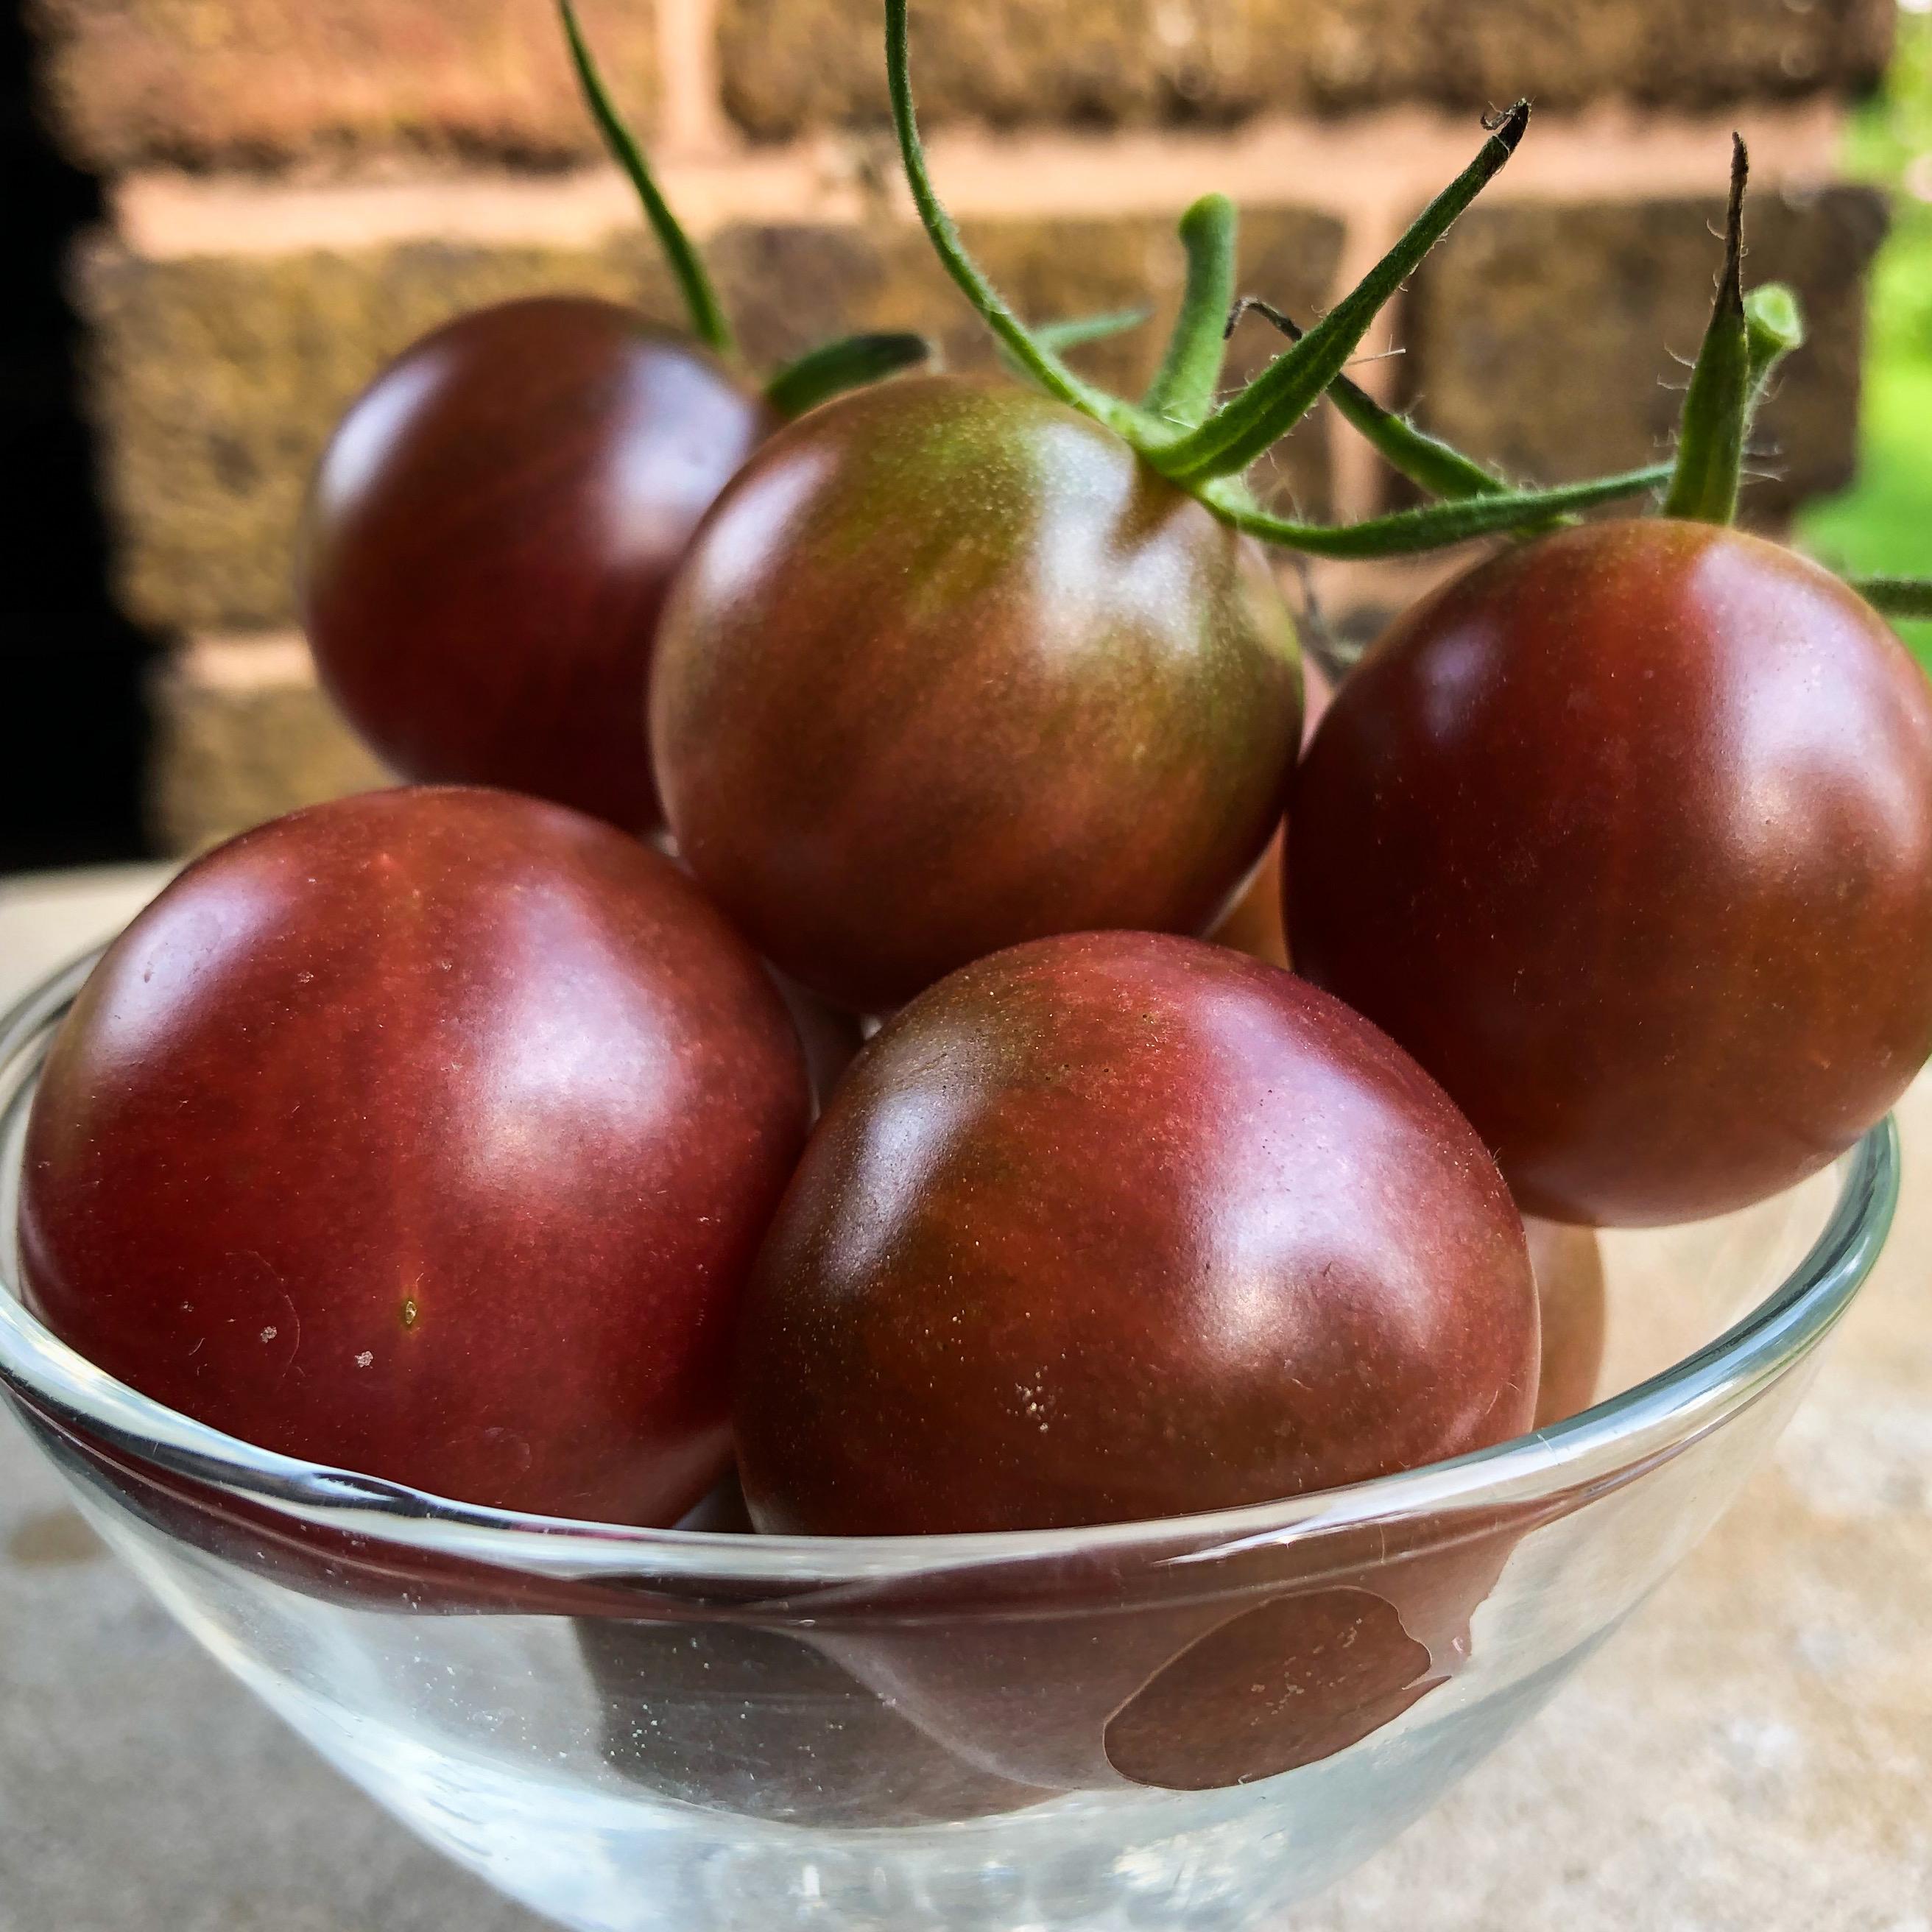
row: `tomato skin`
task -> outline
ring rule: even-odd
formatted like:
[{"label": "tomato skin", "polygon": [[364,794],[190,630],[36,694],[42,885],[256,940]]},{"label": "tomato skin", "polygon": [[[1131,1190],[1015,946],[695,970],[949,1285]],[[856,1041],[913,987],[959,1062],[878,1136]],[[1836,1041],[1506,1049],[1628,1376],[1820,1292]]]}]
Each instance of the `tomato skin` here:
[{"label": "tomato skin", "polygon": [[350,407],[320,462],[302,536],[299,606],[324,683],[351,721],[393,770],[411,779],[501,786],[550,798],[642,831],[660,818],[640,719],[650,654],[670,578],[700,517],[771,425],[764,405],[705,351],[622,307],[586,298],[545,297],[506,303],[463,316],[406,350]]},{"label": "tomato skin", "polygon": [[1566,530],[1483,562],[1397,620],[1336,695],[1300,769],[1288,864],[1289,940],[1298,968],[1393,1034],[1444,1085],[1494,1150],[1526,1213],[1606,1226],[1668,1223],[1718,1214],[1775,1192],[1827,1164],[1886,1112],[1932,1050],[1932,691],[1892,632],[1852,592],[1815,565],[1751,535],[1656,518]]},{"label": "tomato skin", "polygon": [[1043,1528],[1158,1518],[1257,1502],[1377,1475],[1501,1442],[1528,1425],[1538,1376],[1538,1306],[1521,1223],[1483,1148],[1439,1090],[1382,1034],[1295,976],[1204,942],[1135,932],[1066,934],[1009,950],[955,974],[886,1024],[832,1095],[766,1240],[746,1302],[735,1414],[740,1480],[760,1529],[831,1534],[915,1534]]},{"label": "tomato skin", "polygon": [[506,793],[416,789],[369,794],[277,820],[206,856],[176,880],[108,950],[58,1036],[31,1112],[22,1184],[22,1255],[30,1302],[49,1327],[100,1368],[172,1408],[262,1448],[487,1505],[647,1523],[670,1522],[715,1480],[727,1458],[729,1347],[741,1286],[804,1136],[808,1103],[801,1050],[762,966],[668,861],[596,820]]},{"label": "tomato skin", "polygon": [[910,377],[838,400],[774,437],[740,473],[694,542],[663,620],[651,691],[652,744],[668,819],[686,863],[763,952],[800,982],[854,1011],[889,1011],[952,968],[1007,944],[1057,932],[1114,928],[1202,931],[1236,892],[1284,810],[1300,726],[1299,656],[1292,622],[1260,549],[1154,473],[1113,433],[1034,392],[988,380]]}]

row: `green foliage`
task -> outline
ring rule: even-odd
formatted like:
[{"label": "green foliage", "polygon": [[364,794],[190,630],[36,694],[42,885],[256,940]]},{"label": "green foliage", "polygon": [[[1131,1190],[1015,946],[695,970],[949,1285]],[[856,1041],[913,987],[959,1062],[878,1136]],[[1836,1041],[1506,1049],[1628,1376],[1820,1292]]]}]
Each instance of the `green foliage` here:
[{"label": "green foliage", "polygon": [[[1800,536],[1806,546],[1828,562],[1857,574],[1932,573],[1932,13],[1902,14],[1897,53],[1882,93],[1856,115],[1847,144],[1851,170],[1892,190],[1894,224],[1872,278],[1861,436],[1861,473],[1852,490],[1809,509],[1800,521]],[[1900,622],[1898,629],[1932,668],[1932,622]]]}]

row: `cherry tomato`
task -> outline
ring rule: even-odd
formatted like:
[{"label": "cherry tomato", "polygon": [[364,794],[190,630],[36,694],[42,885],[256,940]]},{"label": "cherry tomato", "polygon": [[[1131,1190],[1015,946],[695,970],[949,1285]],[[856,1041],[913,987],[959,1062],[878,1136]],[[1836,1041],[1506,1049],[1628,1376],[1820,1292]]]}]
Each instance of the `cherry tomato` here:
[{"label": "cherry tomato", "polygon": [[168,1406],[260,1447],[488,1505],[654,1524],[674,1521],[727,1462],[729,1345],[742,1284],[804,1135],[808,1102],[801,1052],[778,996],[758,960],[669,862],[595,820],[506,793],[418,789],[370,794],[274,820],[199,860],[134,922],[89,978],[50,1057],[31,1114],[22,1186],[22,1255],[30,1301],[50,1328],[100,1368]]},{"label": "cherry tomato", "polygon": [[300,608],[323,682],[351,721],[392,768],[406,778],[502,786],[549,797],[641,830],[659,818],[641,721],[649,662],[668,583],[699,518],[770,425],[764,404],[703,350],[624,308],[586,298],[548,297],[509,302],[461,316],[404,351],[350,407],[324,454],[315,480],[302,544]]},{"label": "cherry tomato", "polygon": [[652,691],[652,748],[669,822],[692,871],[760,950],[790,975],[854,1011],[888,1011],[952,968],[1006,944],[1058,932],[1119,926],[1194,932],[1212,923],[1258,857],[1285,806],[1300,726],[1298,654],[1292,625],[1259,548],[1151,470],[1112,432],[1040,394],[992,380],[911,377],[841,398],[775,436],[742,470],[693,544],[662,624]]},{"label": "cherry tomato", "polygon": [[1068,935],[1010,950],[961,970],[894,1017],[855,1062],[822,1117],[762,1252],[746,1303],[735,1412],[740,1477],[754,1521],[765,1531],[896,1534],[1030,1528],[1156,1518],[1235,1506],[1366,1478],[1498,1442],[1528,1425],[1538,1374],[1537,1302],[1521,1223],[1483,1147],[1438,1088],[1384,1036],[1304,982],[1218,946],[1164,935],[1120,932]]},{"label": "cherry tomato", "polygon": [[1484,562],[1397,620],[1337,694],[1300,769],[1288,850],[1288,936],[1298,968],[1386,1029],[1444,1084],[1492,1149],[1525,1211],[1573,1222],[1636,1225],[1678,1222],[1732,1209],[1785,1188],[1832,1160],[1887,1111],[1932,1051],[1932,691],[1893,632],[1853,592],[1813,563],[1755,536],[1712,525],[1654,519],[1566,530]]}]

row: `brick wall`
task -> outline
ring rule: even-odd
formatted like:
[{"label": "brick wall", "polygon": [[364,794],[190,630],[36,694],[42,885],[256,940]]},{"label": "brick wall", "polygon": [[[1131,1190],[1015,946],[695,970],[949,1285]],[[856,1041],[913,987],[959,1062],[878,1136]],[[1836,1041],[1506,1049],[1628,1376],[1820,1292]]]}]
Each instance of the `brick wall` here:
[{"label": "brick wall", "polygon": [[[1798,284],[1814,332],[1767,416],[1779,474],[1754,500],[1766,518],[1846,479],[1852,461],[1863,272],[1884,227],[1875,198],[1832,178],[1843,104],[1883,66],[1893,0],[932,0],[914,10],[915,61],[940,183],[976,248],[1024,311],[1043,315],[1174,298],[1180,275],[1172,218],[1209,187],[1244,203],[1246,285],[1306,313],[1360,270],[1473,149],[1476,109],[1527,92],[1542,110],[1520,156],[1420,274],[1373,340],[1406,353],[1363,365],[1365,378],[1469,447],[1544,481],[1648,458],[1670,431],[1678,356],[1694,351],[1707,308],[1729,129],[1746,132],[1755,160],[1752,272]],[[110,179],[112,220],[76,261],[121,599],[176,645],[156,686],[155,836],[178,848],[376,776],[316,693],[290,625],[290,542],[308,468],[338,410],[386,356],[463,307],[536,289],[592,289],[675,320],[676,307],[625,187],[596,154],[559,50],[549,0],[33,0],[48,110],[65,146]],[[986,347],[912,224],[886,145],[876,0],[584,0],[586,23],[711,260],[753,353],[776,358],[839,326],[917,326],[939,336],[956,363],[983,362]],[[1358,516],[1389,500],[1373,463],[1318,416],[1283,446],[1282,483],[1306,511]],[[1384,567],[1328,573],[1333,599],[1386,603],[1419,580]],[[1095,374],[1131,382],[1158,350],[1159,327],[1089,352]],[[1272,344],[1257,323],[1237,340],[1237,366],[1254,367]]]}]

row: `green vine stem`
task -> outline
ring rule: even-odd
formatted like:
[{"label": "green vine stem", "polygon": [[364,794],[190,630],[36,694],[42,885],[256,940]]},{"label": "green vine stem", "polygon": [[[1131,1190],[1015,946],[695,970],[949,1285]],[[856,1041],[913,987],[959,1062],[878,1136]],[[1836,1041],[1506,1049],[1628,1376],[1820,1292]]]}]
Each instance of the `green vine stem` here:
[{"label": "green vine stem", "polygon": [[[1030,334],[1058,354],[1094,342],[1109,339],[1142,326],[1150,319],[1150,311],[1144,307],[1098,313],[1029,325]],[[1018,362],[1003,342],[997,345],[999,358],[1010,373],[1026,379],[1029,372]]]},{"label": "green vine stem", "polygon": [[733,331],[698,251],[668,205],[639,142],[614,106],[581,28],[572,0],[557,0],[562,23],[582,92],[609,153],[631,179],[683,295],[694,334],[722,356],[733,356],[736,348]]},{"label": "green vine stem", "polygon": [[[1431,203],[1364,280],[1228,405],[1197,424],[1179,428],[1082,380],[1062,362],[1057,344],[1025,326],[972,259],[935,191],[918,128],[910,81],[908,0],[884,0],[888,83],[901,158],[917,212],[942,265],[998,340],[1010,364],[1052,396],[1114,430],[1154,467],[1230,522],[1270,542],[1316,555],[1365,558],[1411,554],[1490,534],[1534,527],[1570,510],[1654,489],[1670,475],[1667,464],[1545,491],[1487,488],[1483,494],[1349,526],[1330,526],[1290,521],[1262,508],[1240,480],[1240,473],[1298,421],[1336,379],[1382,305],[1519,146],[1530,115],[1525,100],[1486,124],[1489,135],[1474,160]],[[1218,380],[1233,242],[1233,208],[1213,196],[1192,208],[1183,228],[1190,254],[1190,286],[1156,394],[1180,410],[1198,404],[1210,358]]]},{"label": "green vine stem", "polygon": [[1765,284],[1750,291],[1743,298],[1747,334],[1748,385],[1747,429],[1765,394],[1771,376],[1783,358],[1804,344],[1804,332],[1802,313],[1795,292],[1784,284]]},{"label": "green vine stem", "polygon": [[1132,439],[1136,413],[1130,406],[1082,380],[1026,327],[973,260],[933,186],[917,124],[910,83],[908,0],[885,0],[886,61],[892,116],[904,170],[920,219],[944,268],[994,334],[1012,362],[1050,394]]},{"label": "green vine stem", "polygon": [[[1435,496],[1450,500],[1508,493],[1510,487],[1504,480],[1452,446],[1424,432],[1406,418],[1385,409],[1345,374],[1332,380],[1327,393],[1344,418],[1397,472]],[[1300,341],[1305,332],[1287,314],[1260,298],[1244,296],[1231,308],[1225,329],[1229,337],[1247,312],[1257,313],[1292,341]]]},{"label": "green vine stem", "polygon": [[1117,336],[1143,326],[1150,318],[1151,311],[1144,306],[1034,324],[1030,333],[1058,353]]},{"label": "green vine stem", "polygon": [[1162,365],[1140,405],[1148,414],[1178,429],[1191,429],[1203,422],[1213,406],[1223,364],[1227,331],[1223,323],[1234,295],[1238,214],[1234,204],[1223,194],[1204,196],[1186,210],[1178,226],[1188,265],[1182,302]]},{"label": "green vine stem", "polygon": [[1666,516],[1724,525],[1732,522],[1737,507],[1747,423],[1753,392],[1750,334],[1742,290],[1742,213],[1748,168],[1748,152],[1741,137],[1734,134],[1724,263],[1710,321],[1684,396],[1675,469],[1663,507]]},{"label": "green vine stem", "polygon": [[1172,479],[1188,487],[1242,472],[1301,418],[1343,368],[1376,316],[1437,241],[1514,154],[1528,123],[1529,104],[1520,100],[1496,122],[1477,157],[1458,178],[1432,200],[1393,248],[1322,320],[1224,407],[1180,440],[1144,451],[1150,461]]},{"label": "green vine stem", "polygon": [[1932,578],[1875,576],[1849,580],[1850,587],[1884,616],[1896,619],[1932,619]]},{"label": "green vine stem", "polygon": [[1655,490],[1669,480],[1672,466],[1662,464],[1624,473],[1543,490],[1508,490],[1411,508],[1356,524],[1334,526],[1300,523],[1280,518],[1257,505],[1241,484],[1226,480],[1206,487],[1201,498],[1242,530],[1279,546],[1325,557],[1353,560],[1382,559],[1441,548],[1480,537],[1523,529],[1622,497]]},{"label": "green vine stem", "polygon": [[932,357],[932,345],[920,334],[900,332],[860,334],[820,345],[782,368],[766,382],[765,399],[776,413],[788,420],[800,417],[833,397],[928,363]]}]

